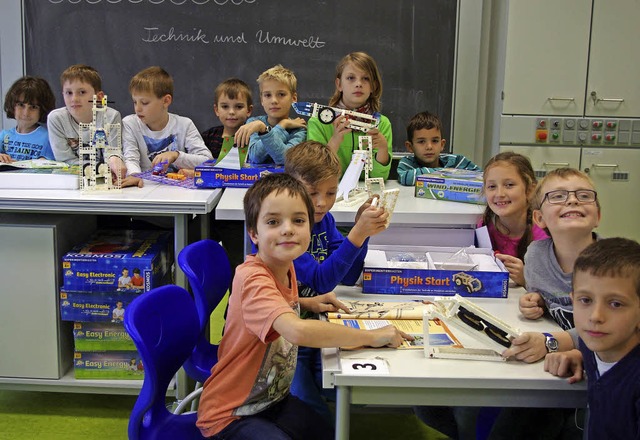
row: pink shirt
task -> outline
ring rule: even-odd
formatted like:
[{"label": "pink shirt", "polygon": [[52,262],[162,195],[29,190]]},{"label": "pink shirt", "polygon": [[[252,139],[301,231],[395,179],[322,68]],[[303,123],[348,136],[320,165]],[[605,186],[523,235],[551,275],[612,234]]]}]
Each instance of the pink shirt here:
[{"label": "pink shirt", "polygon": [[[519,255],[517,251],[521,238],[513,238],[509,237],[497,230],[495,225],[492,221],[487,227],[494,251],[516,257]],[[537,225],[533,224],[532,227],[532,241],[533,241],[549,238],[545,231],[538,227]]]}]

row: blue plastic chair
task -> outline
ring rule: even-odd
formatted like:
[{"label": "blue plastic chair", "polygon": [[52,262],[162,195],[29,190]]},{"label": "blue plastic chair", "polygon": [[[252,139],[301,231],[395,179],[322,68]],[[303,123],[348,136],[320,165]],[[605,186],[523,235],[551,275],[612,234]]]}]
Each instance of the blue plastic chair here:
[{"label": "blue plastic chair", "polygon": [[191,356],[184,365],[185,372],[199,383],[204,383],[211,373],[211,368],[216,364],[218,359],[217,354],[218,346],[210,343],[207,336],[207,331],[210,315],[222,300],[230,286],[232,275],[231,267],[226,252],[222,246],[214,240],[206,239],[185,246],[177,257],[178,264],[186,276],[192,291],[199,319],[201,335]]},{"label": "blue plastic chair", "polygon": [[128,427],[128,436],[130,440],[148,440],[203,439],[202,435],[196,425],[197,413],[173,414],[166,408],[165,401],[167,389],[172,379],[185,361],[191,354],[200,334],[196,308],[190,294],[183,288],[173,285],[166,285],[154,289],[136,298],[125,310],[124,326],[134,342],[144,365],[144,379],[142,388],[131,414]]}]

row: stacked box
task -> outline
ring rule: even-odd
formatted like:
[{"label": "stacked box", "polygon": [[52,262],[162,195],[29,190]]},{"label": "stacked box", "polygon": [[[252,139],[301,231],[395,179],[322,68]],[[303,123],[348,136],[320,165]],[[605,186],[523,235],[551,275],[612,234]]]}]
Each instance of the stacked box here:
[{"label": "stacked box", "polygon": [[60,303],[61,319],[74,322],[74,371],[76,379],[143,379],[143,365],[132,341],[123,326],[125,310],[136,297],[154,288],[172,281],[173,249],[172,233],[165,231],[146,231],[142,230],[122,231],[97,231],[87,242],[75,247],[63,257],[63,285],[60,290]]},{"label": "stacked box", "polygon": [[87,242],[77,246],[63,257],[63,292],[138,292],[147,291],[162,284],[163,277],[170,271],[173,262],[172,233],[165,231],[137,231],[100,231]]},{"label": "stacked box", "polygon": [[483,179],[481,171],[472,171],[460,169],[455,169],[445,168],[429,174],[417,176],[415,187],[415,197],[479,204],[485,204],[485,199],[482,189],[483,187]]},{"label": "stacked box", "polygon": [[98,379],[121,380],[141,380],[144,376],[144,371],[142,361],[137,351],[119,351],[97,352],[76,352],[74,354],[74,374],[76,379]]},{"label": "stacked box", "polygon": [[136,351],[136,346],[122,324],[116,323],[86,322],[75,322],[73,330],[74,337],[75,351],[80,352],[122,351]]},{"label": "stacked box", "polygon": [[194,178],[195,186],[199,188],[210,188],[233,187],[247,188],[252,186],[259,178],[270,173],[283,172],[285,167],[269,164],[245,164],[245,166],[239,169],[235,169],[223,168],[215,165],[215,160],[206,162],[195,167],[195,174]]}]

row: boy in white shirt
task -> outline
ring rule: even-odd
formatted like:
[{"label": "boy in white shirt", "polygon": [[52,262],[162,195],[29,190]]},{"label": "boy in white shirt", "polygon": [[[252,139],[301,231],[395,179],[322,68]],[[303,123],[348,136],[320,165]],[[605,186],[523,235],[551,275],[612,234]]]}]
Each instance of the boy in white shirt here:
[{"label": "boy in white shirt", "polygon": [[123,147],[125,162],[129,175],[152,169],[156,165],[163,163],[165,170],[172,165],[175,169],[186,168],[193,169],[197,165],[213,158],[211,153],[205,145],[201,136],[191,119],[167,112],[173,98],[173,79],[165,70],[155,65],[139,72],[130,81],[129,90],[132,96],[135,114],[123,118]]}]

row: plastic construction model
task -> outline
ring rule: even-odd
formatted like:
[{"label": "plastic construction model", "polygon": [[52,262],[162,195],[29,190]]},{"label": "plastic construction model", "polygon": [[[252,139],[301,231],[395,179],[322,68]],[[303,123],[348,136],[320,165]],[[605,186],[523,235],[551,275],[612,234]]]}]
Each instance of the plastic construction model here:
[{"label": "plastic construction model", "polygon": [[[439,319],[452,328],[461,330],[474,339],[479,347],[458,348],[452,347],[444,349],[425,345],[425,356],[431,358],[446,358],[503,361],[500,353],[511,345],[511,341],[521,333],[519,329],[514,327],[494,316],[485,310],[459,295],[452,297],[444,297],[437,299],[426,307],[424,317],[425,322],[429,319]],[[428,334],[425,334],[425,341],[428,341]],[[428,326],[425,326],[425,332],[428,332]]]},{"label": "plastic construction model", "polygon": [[[373,154],[372,147],[372,136],[360,136],[358,139],[358,149],[354,150],[351,161],[338,186],[337,201],[343,200],[345,205],[353,205],[361,203],[370,196],[368,182],[370,182],[369,173],[373,167],[372,158]],[[364,169],[365,187],[358,186],[360,176]],[[381,181],[382,189],[384,189],[384,182]]]},{"label": "plastic construction model", "polygon": [[340,116],[345,116],[349,123],[347,127],[351,129],[357,130],[365,133],[379,125],[380,119],[377,113],[372,116],[367,114],[354,111],[321,105],[317,103],[305,102],[294,102],[292,105],[297,114],[310,117],[316,117],[324,124],[331,124],[334,120]]},{"label": "plastic construction model", "polygon": [[94,94],[92,110],[93,118],[92,123],[80,123],[79,156],[80,160],[81,180],[80,191],[119,191],[122,185],[120,169],[115,170],[112,174],[108,161],[111,156],[121,156],[122,152],[121,139],[121,124],[104,124],[108,101],[106,95],[100,100]]}]

